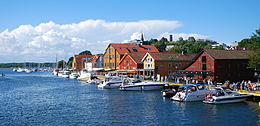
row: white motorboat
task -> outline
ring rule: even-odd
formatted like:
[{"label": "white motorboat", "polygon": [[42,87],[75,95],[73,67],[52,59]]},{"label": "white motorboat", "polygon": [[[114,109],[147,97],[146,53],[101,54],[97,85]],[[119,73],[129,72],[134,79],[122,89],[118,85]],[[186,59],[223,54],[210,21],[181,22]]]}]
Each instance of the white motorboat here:
[{"label": "white motorboat", "polygon": [[17,72],[17,69],[15,68],[12,70],[15,72]]},{"label": "white motorboat", "polygon": [[63,70],[59,70],[61,71],[58,71],[57,75],[58,77],[62,77],[64,71]]},{"label": "white motorboat", "polygon": [[25,69],[19,68],[15,71],[20,72],[25,72]]},{"label": "white motorboat", "polygon": [[177,93],[172,97],[171,98],[172,100],[179,101],[203,101],[203,100],[206,95],[207,94],[211,92],[211,90],[207,90],[203,85],[199,84],[187,84],[180,86]]},{"label": "white motorboat", "polygon": [[24,71],[27,73],[29,73],[34,72],[30,69],[25,69]]},{"label": "white motorboat", "polygon": [[71,71],[67,70],[65,70],[65,72],[64,70],[61,76],[61,77],[65,78],[69,78],[69,77],[71,73]]},{"label": "white motorboat", "polygon": [[165,85],[164,83],[156,82],[142,82],[139,80],[131,80],[133,81],[129,80],[131,81],[128,80],[128,82],[124,82],[127,80],[124,80],[124,81],[120,87],[120,90],[129,91],[137,91],[152,90],[158,90],[162,89]]},{"label": "white motorboat", "polygon": [[54,75],[58,76],[59,69],[58,71],[58,69],[54,69],[53,72]]},{"label": "white motorboat", "polygon": [[119,88],[122,82],[122,79],[120,77],[116,76],[108,76],[110,77],[106,77],[104,81],[102,82],[104,83],[99,84],[98,87],[100,88],[111,89],[115,88]]},{"label": "white motorboat", "polygon": [[229,103],[233,103],[245,101],[248,97],[253,96],[249,94],[241,94],[236,92],[232,92],[230,88],[226,87],[216,87],[213,92],[214,93],[210,93],[206,95],[204,101],[203,101],[204,103],[213,104],[218,104]]},{"label": "white motorboat", "polygon": [[69,76],[70,79],[77,79],[79,76],[79,74],[75,73],[71,73]]},{"label": "white motorboat", "polygon": [[91,79],[91,73],[85,71],[81,71],[79,77],[77,79],[81,81],[87,81]]}]

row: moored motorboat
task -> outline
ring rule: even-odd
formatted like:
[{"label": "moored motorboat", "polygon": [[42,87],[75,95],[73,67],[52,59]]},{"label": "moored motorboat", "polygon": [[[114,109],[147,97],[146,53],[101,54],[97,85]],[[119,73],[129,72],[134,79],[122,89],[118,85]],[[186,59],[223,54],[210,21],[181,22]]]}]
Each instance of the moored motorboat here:
[{"label": "moored motorboat", "polygon": [[158,90],[162,89],[165,85],[165,83],[155,82],[142,82],[139,80],[135,80],[131,81],[131,80],[127,83],[122,83],[121,87],[120,85],[120,90],[129,91],[137,91],[152,90]]},{"label": "moored motorboat", "polygon": [[60,69],[54,69],[53,72],[54,75],[58,76],[59,70]]},{"label": "moored motorboat", "polygon": [[71,73],[69,76],[70,79],[77,79],[79,76],[79,74],[75,73]]},{"label": "moored motorboat", "polygon": [[69,78],[69,77],[71,73],[71,71],[67,70],[65,70],[65,72],[64,70],[61,76],[61,77],[65,78]]},{"label": "moored motorboat", "polygon": [[177,93],[172,97],[171,98],[172,100],[179,101],[203,101],[203,100],[206,95],[207,94],[211,92],[211,90],[207,90],[203,85],[199,84],[187,84],[180,86]]},{"label": "moored motorboat", "polygon": [[19,68],[15,71],[20,72],[25,72],[25,69],[21,68]]},{"label": "moored motorboat", "polygon": [[164,97],[172,97],[176,94],[178,89],[180,85],[166,85],[162,91],[163,98]]},{"label": "moored motorboat", "polygon": [[98,85],[99,88],[112,89],[119,88],[122,82],[122,79],[120,77],[116,76],[108,76],[110,77],[106,77],[104,81],[102,81],[104,82]]},{"label": "moored motorboat", "polygon": [[226,87],[216,87],[213,92],[206,95],[204,101],[203,101],[204,103],[213,104],[218,104],[229,103],[233,103],[245,101],[248,97],[253,96],[249,94],[241,94],[236,92],[232,92],[230,88]]},{"label": "moored motorboat", "polygon": [[86,71],[81,71],[79,77],[77,79],[81,81],[87,81],[91,79],[91,73]]}]

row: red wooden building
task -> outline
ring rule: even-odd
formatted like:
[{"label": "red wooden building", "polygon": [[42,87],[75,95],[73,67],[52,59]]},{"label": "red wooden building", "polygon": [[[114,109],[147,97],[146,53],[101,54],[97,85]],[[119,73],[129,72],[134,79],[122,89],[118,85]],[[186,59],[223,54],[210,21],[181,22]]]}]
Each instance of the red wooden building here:
[{"label": "red wooden building", "polygon": [[141,61],[143,57],[146,53],[147,52],[134,52],[130,53],[126,53],[122,58],[119,63],[120,70],[132,70],[143,69],[143,62]]},{"label": "red wooden building", "polygon": [[227,80],[233,82],[245,80],[253,80],[254,78],[254,71],[250,69],[247,68],[248,62],[248,57],[252,52],[253,51],[245,50],[223,50],[209,49],[205,49],[201,51],[194,58],[190,65],[183,70],[178,71],[177,74],[179,76],[184,76],[193,77],[194,79],[198,79],[202,80],[205,79],[209,79],[213,80],[217,82],[223,82]]}]

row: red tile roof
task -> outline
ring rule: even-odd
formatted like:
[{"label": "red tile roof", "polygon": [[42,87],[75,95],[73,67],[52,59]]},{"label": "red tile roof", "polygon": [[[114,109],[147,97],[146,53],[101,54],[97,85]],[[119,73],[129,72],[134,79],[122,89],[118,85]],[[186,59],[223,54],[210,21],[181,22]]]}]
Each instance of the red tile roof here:
[{"label": "red tile roof", "polygon": [[121,63],[124,59],[125,57],[129,55],[137,64],[142,64],[142,61],[141,61],[144,56],[146,53],[147,52],[134,52],[130,53],[126,53],[119,63]]},{"label": "red tile roof", "polygon": [[118,52],[120,55],[124,55],[125,53],[140,52],[159,52],[155,46],[151,45],[143,45],[127,44],[110,44],[110,46],[114,47]]},{"label": "red tile roof", "polygon": [[184,55],[179,53],[171,52],[149,52],[149,53],[154,60],[163,61],[191,61],[195,56],[195,54],[184,54]]},{"label": "red tile roof", "polygon": [[82,58],[91,58],[95,56],[96,55],[74,55],[74,57],[76,61],[77,62],[81,62],[82,60]]},{"label": "red tile roof", "polygon": [[248,56],[254,52],[250,50],[227,50],[211,49],[204,49],[205,52],[213,58],[216,59],[248,59]]}]

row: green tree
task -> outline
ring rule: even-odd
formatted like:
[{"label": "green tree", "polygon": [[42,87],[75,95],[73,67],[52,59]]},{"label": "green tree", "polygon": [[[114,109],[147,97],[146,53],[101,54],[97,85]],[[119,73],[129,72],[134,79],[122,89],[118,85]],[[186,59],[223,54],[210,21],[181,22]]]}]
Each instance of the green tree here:
[{"label": "green tree", "polygon": [[151,39],[150,42],[152,44],[154,44],[158,42],[158,40],[156,39]]},{"label": "green tree", "polygon": [[158,41],[163,42],[168,42],[168,39],[163,37]]},{"label": "green tree", "polygon": [[72,68],[73,57],[70,57],[67,63],[69,69]]},{"label": "green tree", "polygon": [[66,61],[62,60],[61,60],[59,61],[58,62],[58,68],[64,69],[66,66]]},{"label": "green tree", "polygon": [[196,41],[194,37],[189,37],[188,40],[190,42],[196,42]]},{"label": "green tree", "polygon": [[255,51],[253,54],[252,53],[249,57],[250,60],[249,61],[248,68],[255,69],[255,70],[260,71],[260,50]]},{"label": "green tree", "polygon": [[259,71],[260,69],[260,64],[259,66],[260,62],[260,29],[257,29],[250,38],[248,38],[241,40],[242,41],[238,43],[238,48],[244,48],[249,49],[254,51],[249,57],[249,61],[248,68],[255,69]]},{"label": "green tree", "polygon": [[183,37],[180,37],[178,41],[183,41],[184,40]]},{"label": "green tree", "polygon": [[80,52],[79,55],[92,55],[92,53],[88,50],[87,50]]}]

